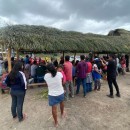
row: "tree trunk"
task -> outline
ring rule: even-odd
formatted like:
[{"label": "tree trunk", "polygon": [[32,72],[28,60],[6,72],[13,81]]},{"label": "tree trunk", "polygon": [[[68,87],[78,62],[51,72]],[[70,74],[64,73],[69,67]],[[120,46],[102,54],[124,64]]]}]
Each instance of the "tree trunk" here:
[{"label": "tree trunk", "polygon": [[8,48],[8,72],[10,72],[12,68],[11,63],[11,48]]}]

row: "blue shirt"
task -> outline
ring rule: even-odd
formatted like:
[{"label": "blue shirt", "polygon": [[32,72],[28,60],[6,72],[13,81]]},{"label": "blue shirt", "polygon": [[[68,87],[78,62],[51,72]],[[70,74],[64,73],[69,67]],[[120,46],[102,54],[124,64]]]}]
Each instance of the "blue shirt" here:
[{"label": "blue shirt", "polygon": [[100,74],[97,72],[93,70],[92,72],[93,80],[95,81],[97,79],[101,79],[101,74]]},{"label": "blue shirt", "polygon": [[8,84],[6,85],[12,89],[10,90],[20,90],[25,91],[26,89],[27,82],[26,81],[24,73],[19,71],[14,80],[15,81],[11,81],[9,77],[9,74],[7,77],[5,81],[5,83]]}]

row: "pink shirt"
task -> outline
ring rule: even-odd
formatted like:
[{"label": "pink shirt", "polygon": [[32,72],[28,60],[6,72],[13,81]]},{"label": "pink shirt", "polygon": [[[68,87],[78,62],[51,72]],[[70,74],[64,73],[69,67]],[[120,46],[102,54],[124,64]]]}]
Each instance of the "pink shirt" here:
[{"label": "pink shirt", "polygon": [[64,73],[66,77],[66,81],[71,81],[72,79],[72,63],[68,61],[65,61],[64,64]]},{"label": "pink shirt", "polygon": [[62,72],[61,70],[61,72],[63,76],[63,83],[66,83],[66,77],[63,70]]}]

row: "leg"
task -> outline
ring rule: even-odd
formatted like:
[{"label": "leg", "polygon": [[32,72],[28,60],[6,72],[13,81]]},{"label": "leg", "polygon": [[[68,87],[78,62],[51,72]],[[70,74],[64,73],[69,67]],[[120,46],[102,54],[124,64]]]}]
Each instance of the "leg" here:
[{"label": "leg", "polygon": [[5,93],[4,89],[1,88],[1,93],[4,94]]},{"label": "leg", "polygon": [[84,92],[84,97],[85,97],[87,92],[86,91],[86,78],[84,79],[82,79],[83,90]]},{"label": "leg", "polygon": [[118,75],[118,67],[117,65],[116,69],[117,77]]},{"label": "leg", "polygon": [[97,90],[97,84],[98,86],[97,82],[97,79],[95,79],[94,84],[95,88],[94,86],[94,90]]},{"label": "leg", "polygon": [[97,81],[98,86],[98,90],[100,90],[101,86],[101,83],[99,78]]},{"label": "leg", "polygon": [[58,124],[57,115],[57,106],[52,106],[52,113],[54,120],[54,121],[56,128]]},{"label": "leg", "polygon": [[113,95],[113,88],[112,83],[112,79],[108,79],[108,83],[110,91],[110,95],[114,96]]},{"label": "leg", "polygon": [[80,94],[79,93],[80,88],[81,80],[80,78],[77,78],[77,87],[76,94]]},{"label": "leg", "polygon": [[88,94],[89,90],[89,83],[86,83],[86,91]]},{"label": "leg", "polygon": [[61,116],[64,117],[65,116],[64,107],[64,103],[63,100],[60,104]]},{"label": "leg", "polygon": [[71,80],[69,86],[70,87],[71,97],[74,97],[74,89],[73,82]]},{"label": "leg", "polygon": [[17,91],[17,110],[19,121],[22,121],[23,119],[23,106],[25,94],[25,92],[23,92],[19,91],[18,93]]},{"label": "leg", "polygon": [[90,83],[89,86],[90,90],[89,88],[90,93],[92,90],[92,83]]},{"label": "leg", "polygon": [[17,115],[16,111],[17,103],[17,98],[11,91],[12,103],[11,110],[13,118],[15,118]]},{"label": "leg", "polygon": [[113,83],[117,92],[117,95],[120,95],[119,89],[116,79],[117,78],[113,79]]},{"label": "leg", "polygon": [[65,85],[65,92],[66,90],[65,97],[67,101],[69,98],[69,81],[67,81]]}]

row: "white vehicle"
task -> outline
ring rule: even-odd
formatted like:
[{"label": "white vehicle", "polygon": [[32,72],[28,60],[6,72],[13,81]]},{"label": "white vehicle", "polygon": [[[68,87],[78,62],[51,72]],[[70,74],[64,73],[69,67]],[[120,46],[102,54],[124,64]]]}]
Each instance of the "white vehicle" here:
[{"label": "white vehicle", "polygon": [[[75,61],[79,60],[80,62],[80,56],[76,56],[75,59]],[[74,60],[74,56],[70,56],[70,61],[72,62]]]}]

